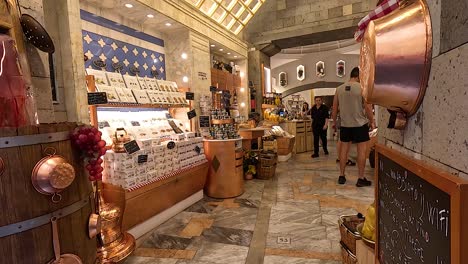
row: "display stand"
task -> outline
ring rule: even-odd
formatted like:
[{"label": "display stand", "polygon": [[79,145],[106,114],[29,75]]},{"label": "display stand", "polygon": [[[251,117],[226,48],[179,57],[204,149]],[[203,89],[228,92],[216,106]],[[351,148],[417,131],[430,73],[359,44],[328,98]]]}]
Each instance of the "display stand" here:
[{"label": "display stand", "polygon": [[[106,202],[118,202],[114,200],[119,198],[114,194],[124,192],[125,212],[123,218],[122,229],[126,231],[135,226],[143,223],[154,216],[168,209],[203,189],[205,183],[208,170],[208,163],[206,162],[194,165],[188,168],[176,171],[158,178],[156,180],[135,186],[127,189],[107,183],[103,183],[103,187],[102,194]],[[108,104],[89,105],[91,125],[98,127],[98,109],[102,108],[119,110],[120,109],[126,110],[130,109],[134,110],[143,109],[164,110],[171,110],[177,108],[188,108],[189,105],[172,104],[170,105],[146,104],[130,103],[108,103]],[[88,85],[88,92],[96,92],[94,76],[88,75],[86,78]],[[150,203],[147,201],[155,201]]]},{"label": "display stand", "polygon": [[181,201],[203,189],[205,183],[208,170],[208,163],[206,162],[188,169],[179,171],[171,174],[164,178],[151,183],[128,190],[124,190],[120,187],[104,183],[102,192],[106,201],[113,202],[114,192],[119,190],[125,192],[125,207],[126,209],[123,220],[123,230],[128,230],[133,227],[144,222],[152,217],[176,204]]},{"label": "display stand", "polygon": [[242,138],[237,139],[215,140],[204,139],[204,143],[205,153],[209,162],[209,171],[204,190],[207,195],[214,198],[230,198],[239,196],[244,192],[243,163]]}]

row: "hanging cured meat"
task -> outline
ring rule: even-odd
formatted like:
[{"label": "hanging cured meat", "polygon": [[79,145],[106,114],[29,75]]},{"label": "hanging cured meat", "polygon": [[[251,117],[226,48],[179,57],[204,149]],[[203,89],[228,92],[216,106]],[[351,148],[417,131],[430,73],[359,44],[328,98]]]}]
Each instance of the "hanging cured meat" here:
[{"label": "hanging cured meat", "polygon": [[14,41],[9,35],[0,35],[0,127],[18,127],[27,125],[28,121],[26,110],[26,85],[18,60],[18,55]]}]

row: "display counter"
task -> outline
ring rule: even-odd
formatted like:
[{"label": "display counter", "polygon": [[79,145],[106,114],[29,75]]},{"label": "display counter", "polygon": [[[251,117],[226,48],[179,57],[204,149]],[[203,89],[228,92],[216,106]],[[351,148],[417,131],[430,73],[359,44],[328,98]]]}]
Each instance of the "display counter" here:
[{"label": "display counter", "polygon": [[243,161],[242,138],[237,139],[213,140],[207,139],[203,140],[206,158],[207,157],[209,164],[208,174],[204,189],[206,195],[215,198],[231,198],[241,195],[244,191],[243,166]]},{"label": "display counter", "polygon": [[239,135],[243,138],[242,141],[243,148],[246,150],[251,150],[252,142],[253,144],[256,140],[260,149],[261,143],[261,137],[265,135],[265,130],[267,130],[270,128],[266,128],[258,127],[256,128],[242,128],[238,131]]},{"label": "display counter", "polygon": [[313,150],[313,141],[312,120],[295,120],[293,121],[287,121],[280,124],[281,128],[282,128],[289,133],[295,137],[295,144],[293,148],[293,153],[301,153],[311,151]]}]

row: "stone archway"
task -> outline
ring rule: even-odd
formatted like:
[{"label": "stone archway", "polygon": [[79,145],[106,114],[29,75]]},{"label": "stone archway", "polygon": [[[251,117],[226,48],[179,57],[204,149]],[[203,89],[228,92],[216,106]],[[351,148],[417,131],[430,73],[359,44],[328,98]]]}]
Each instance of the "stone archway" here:
[{"label": "stone archway", "polygon": [[287,90],[282,93],[282,97],[284,98],[292,94],[312,89],[325,88],[335,88],[343,84],[343,82],[334,82],[320,81],[318,82],[306,84],[292,88]]}]

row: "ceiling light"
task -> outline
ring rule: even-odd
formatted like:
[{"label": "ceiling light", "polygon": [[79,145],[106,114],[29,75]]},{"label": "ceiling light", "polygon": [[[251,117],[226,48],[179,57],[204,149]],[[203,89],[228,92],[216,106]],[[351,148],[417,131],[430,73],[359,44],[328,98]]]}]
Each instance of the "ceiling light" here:
[{"label": "ceiling light", "polygon": [[209,45],[212,47],[215,47],[215,45],[213,44]]},{"label": "ceiling light", "polygon": [[188,57],[189,56],[185,53],[182,53],[181,55],[182,59],[187,59]]},{"label": "ceiling light", "polygon": [[223,49],[219,49],[219,51],[223,51]]},{"label": "ceiling light", "polygon": [[154,15],[152,14],[148,14],[147,17],[150,18],[154,18]]},{"label": "ceiling light", "polygon": [[234,58],[237,58],[239,56],[235,55],[234,54]]},{"label": "ceiling light", "polygon": [[232,53],[229,52],[226,54],[230,55]]},{"label": "ceiling light", "polygon": [[185,75],[182,79],[184,83],[188,83],[188,77],[186,76]]},{"label": "ceiling light", "polygon": [[124,5],[126,6],[124,7],[131,8],[133,7],[133,5],[128,3]]},{"label": "ceiling light", "polygon": [[165,23],[165,25],[169,27],[170,26],[173,24],[169,23]]}]

